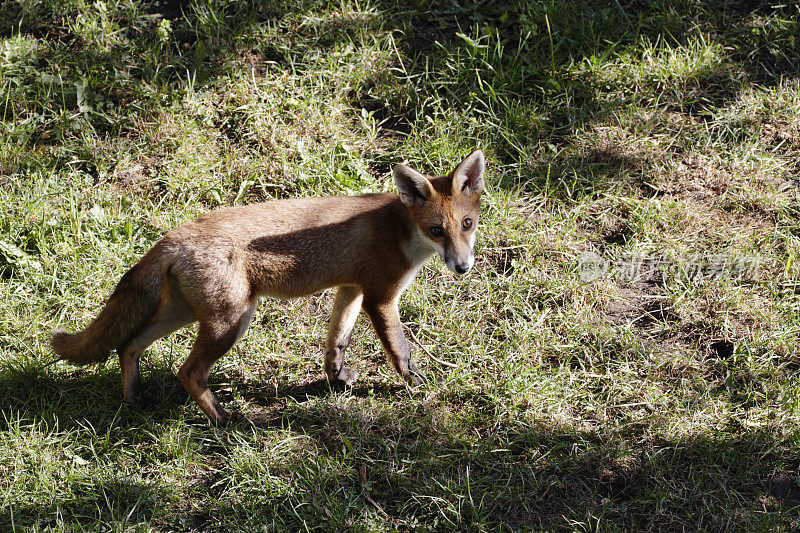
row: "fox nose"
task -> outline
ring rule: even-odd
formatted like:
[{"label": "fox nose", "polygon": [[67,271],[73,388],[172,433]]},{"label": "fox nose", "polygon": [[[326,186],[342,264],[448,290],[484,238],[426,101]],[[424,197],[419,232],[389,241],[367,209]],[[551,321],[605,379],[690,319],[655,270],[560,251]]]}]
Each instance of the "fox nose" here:
[{"label": "fox nose", "polygon": [[456,263],[455,265],[455,269],[458,274],[462,274],[466,273],[469,269],[469,265],[465,263],[464,264],[460,263]]}]

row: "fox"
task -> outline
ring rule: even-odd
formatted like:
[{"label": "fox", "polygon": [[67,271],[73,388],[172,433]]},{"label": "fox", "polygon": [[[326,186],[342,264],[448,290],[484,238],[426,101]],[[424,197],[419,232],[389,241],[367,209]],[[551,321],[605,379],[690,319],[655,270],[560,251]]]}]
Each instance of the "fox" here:
[{"label": "fox", "polygon": [[466,157],[448,174],[431,178],[404,164],[393,164],[392,175],[398,194],[389,193],[276,200],[214,210],[169,232],[123,275],[100,313],[82,332],[71,334],[61,327],[52,331],[51,345],[58,358],[80,366],[105,360],[112,349],[118,353],[124,401],[136,405],[140,400],[139,356],[155,341],[191,323],[199,322],[198,333],[189,354],[177,372],[177,378],[208,419],[225,427],[233,418],[207,386],[207,379],[213,364],[228,352],[247,330],[260,297],[297,298],[337,286],[327,334],[324,369],[329,384],[350,387],[359,374],[343,362],[360,309],[366,313],[392,367],[412,387],[425,381],[412,360],[411,350],[403,332],[398,305],[401,296],[424,263],[434,254],[440,255],[448,269],[461,276],[474,266],[474,248],[484,182],[485,156],[479,148]]}]

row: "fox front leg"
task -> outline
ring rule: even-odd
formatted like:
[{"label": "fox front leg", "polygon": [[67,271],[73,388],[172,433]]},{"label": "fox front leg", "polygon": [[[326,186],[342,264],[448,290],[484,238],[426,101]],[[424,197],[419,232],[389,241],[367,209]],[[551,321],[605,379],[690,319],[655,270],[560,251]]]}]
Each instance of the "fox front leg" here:
[{"label": "fox front leg", "polygon": [[410,347],[403,333],[398,309],[396,303],[380,303],[364,302],[364,309],[367,313],[392,365],[408,384],[415,386],[424,382],[424,378],[419,373],[411,358],[411,352]]},{"label": "fox front leg", "polygon": [[325,371],[330,384],[342,384],[350,386],[358,376],[358,372],[344,365],[344,353],[350,342],[354,326],[362,303],[363,295],[360,289],[354,286],[340,286],[337,292],[329,327],[325,357]]}]

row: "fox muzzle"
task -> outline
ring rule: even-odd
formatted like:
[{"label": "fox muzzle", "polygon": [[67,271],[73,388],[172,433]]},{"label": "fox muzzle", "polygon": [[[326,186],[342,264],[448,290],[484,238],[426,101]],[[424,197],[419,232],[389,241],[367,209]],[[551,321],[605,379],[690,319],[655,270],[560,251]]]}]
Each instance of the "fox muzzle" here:
[{"label": "fox muzzle", "polygon": [[448,254],[445,258],[445,263],[450,270],[459,275],[466,274],[471,269],[474,264],[474,255],[470,250],[466,257],[454,257]]}]

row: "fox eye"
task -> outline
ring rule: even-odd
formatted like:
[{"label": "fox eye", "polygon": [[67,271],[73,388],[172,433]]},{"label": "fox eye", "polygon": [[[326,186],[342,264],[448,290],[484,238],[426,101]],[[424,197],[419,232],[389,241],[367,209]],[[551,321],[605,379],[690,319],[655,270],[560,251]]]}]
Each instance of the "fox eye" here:
[{"label": "fox eye", "polygon": [[465,230],[469,230],[473,225],[473,220],[470,218],[465,218],[462,222],[462,228]]},{"label": "fox eye", "polygon": [[430,233],[432,237],[438,238],[442,237],[444,235],[444,231],[442,227],[443,226],[435,225],[430,228]]}]

